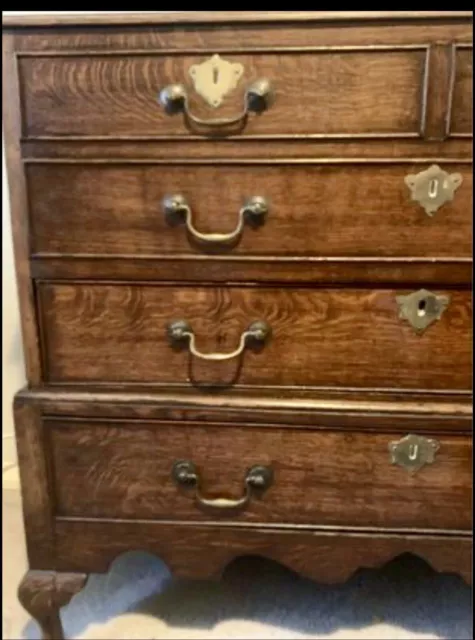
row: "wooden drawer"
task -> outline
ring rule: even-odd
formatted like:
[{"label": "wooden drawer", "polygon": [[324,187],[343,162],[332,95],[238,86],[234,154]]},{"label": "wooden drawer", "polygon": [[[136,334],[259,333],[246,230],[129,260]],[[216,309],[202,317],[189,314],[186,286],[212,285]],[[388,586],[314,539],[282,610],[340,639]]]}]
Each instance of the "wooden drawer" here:
[{"label": "wooden drawer", "polygon": [[[27,138],[59,136],[100,137],[165,137],[202,136],[216,133],[216,128],[191,126],[181,115],[167,115],[157,99],[159,92],[168,85],[181,83],[187,92],[189,107],[194,115],[205,120],[235,117],[243,108],[243,97],[251,84],[263,78],[270,80],[274,97],[269,110],[257,115],[253,114],[231,132],[255,137],[376,137],[416,138],[424,134],[429,110],[438,108],[427,97],[431,59],[428,54],[430,42],[399,45],[392,45],[390,31],[382,30],[373,36],[373,42],[355,46],[332,43],[333,34],[325,47],[280,47],[278,30],[271,35],[269,48],[239,47],[240,41],[245,43],[245,34],[237,29],[230,53],[222,53],[220,58],[236,66],[229,69],[239,77],[236,88],[223,66],[213,70],[216,51],[160,53],[159,48],[153,55],[141,50],[84,53],[80,52],[20,56],[19,61],[19,76],[23,99],[23,135]],[[471,134],[471,48],[465,43],[452,51],[457,64],[435,58],[433,73],[450,73],[452,88],[450,105],[448,93],[443,99],[451,135],[466,136]],[[190,74],[194,68],[208,62],[215,86],[224,90],[217,92],[217,104],[210,106],[203,97],[202,89],[194,88]],[[448,48],[444,56],[452,57]]]},{"label": "wooden drawer", "polygon": [[[229,286],[225,288],[94,283],[43,282],[37,287],[42,328],[45,380],[52,382],[113,382],[191,385],[241,385],[283,387],[336,387],[471,390],[472,348],[471,292],[467,291],[432,291],[437,296],[447,297],[448,305],[440,313],[440,318],[419,334],[406,319],[401,318],[397,297],[414,293],[410,291],[335,288],[331,289],[289,289]],[[242,353],[224,361],[209,361],[190,355],[190,336],[175,329],[172,336],[183,339],[171,341],[169,331],[176,320],[188,322],[194,335],[195,348],[206,355],[215,352],[229,355],[240,346]],[[258,340],[266,336],[253,325],[257,320],[266,323],[271,333],[263,343]],[[432,304],[430,297],[421,301],[416,314],[424,315]],[[252,336],[244,334],[253,328]]]},{"label": "wooden drawer", "polygon": [[[437,436],[435,458],[415,472],[391,462],[390,443],[403,448],[402,434],[393,433],[379,434],[319,431],[290,428],[181,425],[174,423],[111,421],[93,422],[63,418],[46,418],[44,424],[51,448],[52,477],[55,486],[56,516],[174,520],[237,519],[248,522],[404,528],[408,527],[471,529],[471,439],[463,436]],[[252,482],[249,501],[240,505],[227,504],[224,500],[238,500],[245,495],[246,473],[255,466],[265,466],[265,471],[254,469],[253,473],[271,484],[263,490],[257,490]],[[172,477],[176,461],[192,462],[199,479],[199,496],[189,477],[181,473],[182,484]],[[416,451],[411,443],[415,457],[423,455],[424,438]],[[198,497],[204,501],[222,499],[219,503],[199,503]],[[190,464],[180,470],[190,472]]]},{"label": "wooden drawer", "polygon": [[[417,196],[431,188],[430,164],[385,163],[343,164],[329,162],[321,165],[276,163],[269,166],[241,166],[234,164],[175,166],[140,165],[34,164],[26,166],[31,212],[32,251],[35,256],[63,255],[120,256],[168,256],[215,252],[243,256],[272,258],[338,256],[359,257],[472,257],[472,173],[470,164],[441,163],[439,170],[432,164],[437,186],[443,191],[444,176],[454,176],[456,188],[447,192],[447,200],[427,214],[421,203],[413,198],[406,181],[410,175],[428,175]],[[163,199],[171,195],[182,195],[190,207],[192,228],[187,231],[185,215],[166,216]],[[268,211],[253,217],[249,208],[243,227],[239,230],[240,212],[253,197],[264,198]],[[216,232],[225,236],[216,239]]]}]

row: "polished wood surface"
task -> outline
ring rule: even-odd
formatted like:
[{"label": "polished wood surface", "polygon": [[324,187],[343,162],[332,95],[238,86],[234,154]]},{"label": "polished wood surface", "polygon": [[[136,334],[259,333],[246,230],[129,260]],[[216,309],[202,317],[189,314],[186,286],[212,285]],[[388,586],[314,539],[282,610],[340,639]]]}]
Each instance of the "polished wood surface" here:
[{"label": "polished wood surface", "polygon": [[170,420],[225,426],[258,424],[265,427],[279,426],[286,428],[297,425],[301,428],[315,428],[350,431],[354,429],[388,434],[396,429],[402,432],[464,433],[472,431],[472,398],[469,394],[444,391],[437,393],[389,389],[384,391],[336,388],[279,390],[278,395],[273,388],[235,388],[206,390],[194,389],[191,385],[186,388],[166,387],[159,390],[145,386],[125,387],[121,384],[113,385],[71,385],[60,388],[53,386],[22,390],[16,395],[15,405],[20,408],[33,404],[45,415],[54,416],[102,419],[104,418]]},{"label": "polished wood surface", "polygon": [[[438,570],[471,578],[472,266],[472,12],[198,12],[3,18],[4,123],[16,265],[28,386],[15,399],[15,419],[30,570],[20,588],[21,603],[40,622],[44,638],[62,637],[59,609],[83,585],[88,572],[105,571],[118,554],[139,548],[160,556],[178,576],[215,577],[238,555],[261,554],[317,580],[343,580],[359,566],[379,566],[399,553],[417,553]],[[239,498],[248,466],[263,463],[274,467],[274,485],[228,519],[200,512],[192,491],[177,488],[170,478],[172,461],[188,457],[199,467],[204,497]],[[269,200],[268,218],[258,230],[245,226],[239,242],[225,250],[196,246],[183,226],[165,225],[160,200],[171,193],[183,193],[189,201],[197,229],[204,233],[232,231],[244,200],[257,194]],[[232,117],[241,111],[247,86],[261,76],[270,79],[276,96],[270,109],[233,130],[194,127],[180,115],[166,115],[157,94],[168,83],[185,83],[192,112],[201,118]],[[198,351],[229,353],[252,321],[265,320],[273,329],[268,343],[229,362],[204,362],[172,346],[166,335],[168,322],[186,319],[194,329]],[[239,83],[218,109],[208,107],[189,82],[188,67],[216,55],[246,66]],[[411,197],[403,179],[435,165],[464,177],[453,198],[430,218]],[[419,335],[399,315],[396,297],[424,288],[451,298],[440,319]],[[412,432],[441,443],[434,462],[413,474],[390,463],[388,443]]]},{"label": "polished wood surface", "polygon": [[14,46],[14,37],[10,34],[2,34],[2,68],[3,72],[2,83],[3,94],[2,109],[5,155],[11,215],[12,236],[15,259],[15,271],[18,288],[18,300],[20,313],[21,331],[26,376],[29,383],[38,384],[41,379],[41,360],[35,303],[34,283],[31,276],[30,264],[28,260],[30,237],[27,190],[20,146],[21,128],[21,107]]},{"label": "polished wood surface", "polygon": [[[243,131],[248,135],[283,135],[306,134],[336,136],[341,134],[417,136],[423,126],[424,110],[424,75],[426,67],[426,47],[420,46],[413,49],[362,49],[358,51],[325,51],[321,53],[253,54],[230,53],[226,58],[244,66],[244,72],[236,89],[231,92],[219,109],[219,118],[231,117],[241,112],[246,87],[257,79],[267,78],[273,86],[274,103],[268,111],[257,116],[251,115]],[[24,95],[24,136],[114,136],[128,134],[147,136],[163,135],[172,136],[188,133],[181,116],[168,116],[157,100],[158,93],[169,84],[183,83],[190,95],[190,107],[200,118],[216,118],[216,111],[196,95],[188,72],[191,66],[202,63],[206,56],[142,56],[125,55],[121,57],[84,57],[26,58],[19,61],[19,73]],[[460,128],[459,119],[466,120],[470,116],[452,106],[452,121],[455,132]],[[469,106],[465,101],[459,107]]]},{"label": "polished wood surface", "polygon": [[231,253],[226,255],[194,254],[188,253],[171,256],[138,256],[124,255],[112,257],[77,254],[72,257],[65,254],[31,259],[31,272],[37,280],[98,280],[128,282],[154,282],[221,283],[271,283],[275,285],[295,285],[299,283],[312,286],[387,287],[403,287],[414,289],[444,286],[466,290],[471,288],[472,278],[472,258],[421,258],[307,257],[284,256],[276,258],[265,256],[258,257],[244,256]]},{"label": "polished wood surface", "polygon": [[[51,459],[56,489],[56,516],[128,519],[193,520],[219,520],[230,521],[366,527],[471,529],[471,449],[469,437],[439,436],[440,449],[433,464],[425,466],[415,474],[389,462],[389,442],[400,441],[401,433],[378,434],[321,432],[296,429],[246,428],[223,428],[218,425],[190,426],[156,422],[93,422],[60,418],[45,421],[44,426],[51,444]],[[262,495],[252,497],[247,507],[237,512],[202,508],[195,501],[193,488],[177,487],[170,474],[176,460],[191,460],[197,467],[201,480],[201,493],[207,498],[239,499],[244,491],[244,478],[247,470],[256,464],[270,467],[274,475],[273,485]]]},{"label": "polished wood surface", "polygon": [[[41,310],[46,379],[51,382],[110,382],[195,385],[241,385],[285,387],[355,387],[470,390],[472,365],[471,332],[471,296],[469,292],[436,290],[437,295],[450,295],[450,303],[441,318],[420,335],[399,314],[396,296],[411,293],[405,290],[293,289],[254,287],[190,287],[69,283],[42,283],[38,291]],[[238,346],[241,334],[256,320],[266,321],[273,331],[269,341],[260,350],[246,349],[242,356],[227,362],[205,362],[189,355],[187,348],[176,349],[167,337],[167,325],[176,320],[188,320],[196,336],[197,348],[204,352],[231,352]]]},{"label": "polished wood surface", "polygon": [[14,16],[2,16],[2,24],[7,27],[37,26],[39,27],[93,25],[100,25],[163,24],[167,25],[186,24],[204,24],[268,22],[314,22],[369,20],[379,21],[389,19],[393,21],[424,20],[441,20],[445,22],[452,20],[471,20],[474,12],[468,11],[344,11],[309,11],[305,12],[259,11],[229,11],[215,12],[203,11],[172,12],[155,12],[100,13],[90,14],[81,11],[75,14],[30,16],[26,14]]},{"label": "polished wood surface", "polygon": [[[473,56],[472,49],[465,49],[457,52],[455,78],[454,76],[453,95],[452,110],[449,129],[465,135],[470,134],[473,130],[473,112],[472,108],[473,92]],[[456,124],[454,124],[453,113],[459,114],[456,118]]]},{"label": "polished wood surface", "polygon": [[59,609],[67,605],[73,597],[84,587],[87,580],[87,575],[82,573],[60,573],[52,571],[28,571],[18,587],[18,597],[23,606],[37,621],[41,629],[43,640],[63,640],[64,638]]},{"label": "polished wood surface", "polygon": [[425,535],[369,533],[349,533],[336,530],[327,532],[322,531],[288,530],[280,528],[265,531],[258,527],[227,527],[195,525],[123,522],[97,522],[65,521],[56,524],[56,534],[59,571],[74,571],[78,570],[107,571],[112,561],[120,554],[136,547],[165,559],[175,575],[205,579],[219,579],[227,565],[237,556],[258,555],[274,560],[303,575],[324,583],[342,583],[355,572],[355,567],[378,567],[388,563],[396,554],[413,553],[426,560],[438,571],[445,573],[458,573],[471,584],[472,542],[470,536],[448,535]]},{"label": "polished wood surface", "polygon": [[[33,254],[38,257],[54,254],[61,256],[137,256],[207,254],[280,257],[365,257],[470,258],[472,254],[472,221],[471,208],[473,176],[470,164],[440,164],[448,174],[461,173],[463,180],[452,201],[445,203],[433,217],[428,216],[420,204],[411,199],[411,193],[404,181],[406,176],[426,170],[430,165],[391,164],[279,165],[264,166],[208,165],[180,166],[133,165],[135,166],[51,164],[27,164],[27,181],[31,206]],[[202,233],[229,233],[236,227],[240,209],[250,196],[262,196],[269,202],[269,211],[264,224],[256,229],[246,224],[237,246],[210,248],[193,240],[183,224],[171,226],[164,215],[162,202],[166,195],[183,194],[191,208],[194,226]]]}]

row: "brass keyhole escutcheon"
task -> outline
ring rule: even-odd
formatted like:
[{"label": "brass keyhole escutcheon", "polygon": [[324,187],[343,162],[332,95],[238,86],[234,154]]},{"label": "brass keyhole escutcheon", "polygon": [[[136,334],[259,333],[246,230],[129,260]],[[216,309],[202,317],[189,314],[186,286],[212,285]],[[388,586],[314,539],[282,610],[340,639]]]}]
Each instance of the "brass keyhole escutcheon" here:
[{"label": "brass keyhole escutcheon", "polygon": [[195,91],[212,107],[216,108],[220,106],[225,98],[232,90],[236,88],[244,72],[244,67],[239,63],[233,63],[226,60],[215,54],[200,64],[195,64],[190,67],[189,72]]},{"label": "brass keyhole escutcheon", "polygon": [[450,301],[450,297],[443,295],[437,295],[424,289],[422,289],[407,295],[395,297],[399,308],[399,317],[409,322],[417,333],[422,333],[433,323],[440,318]]},{"label": "brass keyhole escutcheon", "polygon": [[413,434],[409,434],[399,440],[390,442],[388,446],[390,455],[390,460],[391,464],[399,465],[411,473],[414,473],[419,470],[425,465],[434,463],[436,454],[440,447],[440,443],[435,440]]},{"label": "brass keyhole escutcheon", "polygon": [[406,176],[404,180],[411,193],[412,199],[418,202],[424,209],[427,214],[431,217],[435,214],[442,205],[454,198],[455,192],[462,183],[463,179],[460,173],[449,174],[438,166],[434,164],[427,169],[417,174],[410,174]]}]

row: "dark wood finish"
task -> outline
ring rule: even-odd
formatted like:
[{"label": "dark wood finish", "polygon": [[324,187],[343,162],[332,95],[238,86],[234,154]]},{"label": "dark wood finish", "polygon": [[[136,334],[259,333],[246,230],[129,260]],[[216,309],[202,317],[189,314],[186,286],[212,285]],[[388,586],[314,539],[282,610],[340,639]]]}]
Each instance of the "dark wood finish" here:
[{"label": "dark wood finish", "polygon": [[[15,418],[30,570],[20,589],[20,600],[42,626],[44,638],[61,637],[59,609],[85,583],[85,572],[105,571],[120,553],[139,548],[161,556],[179,576],[216,577],[236,555],[261,554],[324,582],[346,579],[358,566],[378,566],[400,553],[417,553],[437,569],[471,578],[471,356],[472,62],[472,12],[184,12],[180,13],[22,17],[3,19],[4,121],[16,263],[28,388],[15,397]],[[181,116],[165,116],[156,95],[168,83],[185,82],[196,115],[224,117],[240,111],[246,86],[262,74],[273,82],[277,100],[265,114],[250,117],[244,130],[221,138],[189,131]],[[265,225],[256,231],[246,227],[240,243],[227,252],[206,252],[189,243],[183,227],[165,227],[159,201],[172,190],[186,194],[201,232],[232,230],[244,197],[264,195],[272,205]],[[199,466],[205,496],[239,497],[246,467],[260,461],[275,467],[275,484],[243,513],[220,519],[197,510],[192,492],[177,489],[170,479],[171,463],[177,458],[190,458]],[[165,335],[167,322],[181,318],[191,322],[199,349],[208,352],[233,350],[250,322],[262,318],[272,326],[273,336],[261,352],[247,350],[240,361],[206,364],[172,348]],[[208,109],[187,82],[188,66],[216,54],[245,64],[244,76],[219,110]],[[454,198],[430,219],[410,197],[402,179],[435,163],[465,178]],[[420,336],[399,316],[395,296],[423,288],[451,296],[441,319]],[[442,444],[434,463],[413,475],[390,464],[387,443],[411,432],[436,439]]]},{"label": "dark wood finish", "polygon": [[453,20],[471,21],[473,15],[471,11],[345,11],[310,11],[302,12],[256,11],[196,12],[188,11],[186,12],[129,12],[121,14],[100,13],[90,14],[81,13],[60,15],[38,15],[2,16],[2,23],[4,27],[33,27],[113,25],[124,26],[138,24],[143,25],[156,24],[160,25],[193,24],[197,25],[228,23],[245,24],[255,22],[264,23],[301,22],[356,21],[374,21],[389,20],[393,21],[424,20],[441,20],[445,22]]},{"label": "dark wood finish", "polygon": [[300,256],[399,257],[472,257],[472,171],[470,165],[443,164],[442,168],[449,173],[460,172],[463,176],[463,182],[452,201],[447,203],[431,219],[418,203],[413,201],[404,176],[424,170],[429,166],[401,164],[324,165],[232,166],[221,163],[214,166],[81,165],[35,164],[27,166],[28,191],[31,204],[33,254],[40,256],[45,254],[134,255],[144,256],[206,253],[210,250],[193,242],[183,225],[171,226],[164,217],[162,201],[168,194],[183,194],[192,209],[194,226],[202,233],[228,233],[236,227],[239,211],[247,198],[256,194],[269,200],[269,213],[264,225],[255,230],[246,225],[238,246],[214,251],[245,256],[274,257]]},{"label": "dark wood finish", "polygon": [[[159,384],[230,385],[318,387],[325,386],[470,390],[472,370],[471,329],[471,296],[469,292],[449,291],[450,303],[440,319],[419,336],[399,315],[396,296],[406,290],[290,289],[255,287],[199,288],[167,286],[64,283],[42,283],[38,291],[42,320],[46,379],[52,382],[122,382]],[[238,346],[241,333],[255,320],[263,320],[271,326],[273,336],[259,352],[248,348],[242,356],[226,362],[206,362],[190,356],[188,349],[176,349],[169,343],[166,325],[180,319],[188,321],[195,332],[198,349],[204,352],[231,352]]]},{"label": "dark wood finish", "polygon": [[84,386],[63,388],[49,387],[33,390],[25,389],[17,394],[17,404],[28,403],[38,406],[45,415],[54,416],[89,418],[148,419],[205,424],[218,424],[222,427],[241,425],[280,426],[286,428],[292,425],[300,427],[339,430],[360,430],[382,432],[390,432],[397,428],[400,432],[464,433],[472,429],[472,395],[439,393],[399,392],[393,389],[385,392],[334,389],[310,390],[279,390],[278,395],[273,389],[232,389],[204,392],[192,388],[151,390],[146,388],[123,389],[122,385],[109,388],[101,388]]},{"label": "dark wood finish", "polygon": [[28,571],[18,588],[18,596],[21,603],[26,610],[37,622],[41,629],[43,640],[64,640],[64,634],[60,617],[60,608],[66,606],[74,596],[84,587],[88,577],[82,573],[64,573],[36,571]]},{"label": "dark wood finish", "polygon": [[[472,47],[463,48],[454,46],[453,59],[453,85],[452,108],[448,125],[448,130],[454,133],[467,136],[473,131],[473,111],[472,107],[473,93],[473,51]],[[454,120],[453,112],[459,114]]]},{"label": "dark wood finish", "polygon": [[152,164],[187,165],[195,163],[214,164],[220,160],[229,164],[262,164],[269,165],[282,163],[293,164],[352,164],[388,164],[395,160],[405,164],[426,164],[450,162],[470,165],[472,161],[473,146],[470,137],[450,137],[443,140],[432,140],[430,145],[422,138],[398,139],[397,144],[388,145],[387,139],[369,139],[343,138],[331,140],[309,138],[308,136],[272,137],[256,140],[244,134],[238,136],[221,139],[191,135],[177,136],[172,139],[164,137],[134,137],[126,135],[114,138],[108,137],[69,137],[48,136],[25,140],[20,143],[25,164],[49,164],[53,163],[70,164]]},{"label": "dark wood finish", "polygon": [[[110,55],[133,53],[151,56],[152,51],[162,54],[191,52],[204,55],[216,52],[226,54],[238,48],[253,51],[296,52],[315,51],[330,47],[362,47],[386,45],[394,46],[419,44],[458,43],[464,46],[473,44],[472,15],[463,19],[441,22],[437,20],[413,21],[372,24],[368,22],[360,22],[355,29],[333,22],[319,28],[309,22],[296,25],[248,23],[243,29],[224,24],[218,29],[212,27],[207,29],[185,28],[158,28],[144,26],[126,29],[91,29],[78,27],[74,29],[23,29],[14,31],[15,46],[20,56],[74,56],[80,53]],[[435,85],[439,70],[435,69]]]},{"label": "dark wood finish", "polygon": [[[256,79],[264,77],[274,82],[275,103],[268,112],[256,117],[251,116],[244,130],[247,135],[278,134],[316,134],[329,136],[350,135],[417,136],[424,123],[423,88],[427,54],[424,45],[412,49],[364,49],[353,52],[345,49],[312,54],[229,54],[233,61],[241,63],[245,70],[237,88],[227,96],[219,111],[219,117],[231,117],[242,109],[243,96],[247,86]],[[197,98],[187,72],[190,67],[203,61],[204,56],[134,56],[130,54],[119,57],[37,57],[19,59],[19,71],[24,99],[24,136],[119,135],[134,131],[134,135],[182,135],[188,132],[181,117],[170,117],[157,102],[157,93],[169,84],[180,83],[185,85],[190,95],[190,106],[200,117],[209,118],[216,117],[216,111]],[[459,116],[454,107],[452,117],[456,120]]]},{"label": "dark wood finish", "polygon": [[444,140],[450,133],[450,124],[449,120],[452,97],[451,92],[451,80],[447,81],[455,71],[455,52],[453,48],[445,43],[435,43],[430,47],[428,57],[428,75],[429,81],[427,89],[427,98],[426,123],[425,134],[431,140]]},{"label": "dark wood finish", "polygon": [[360,567],[376,568],[385,564],[397,555],[408,552],[421,556],[439,572],[459,574],[471,584],[472,542],[470,536],[369,534],[315,531],[307,532],[280,529],[264,531],[258,528],[230,527],[225,528],[193,525],[163,525],[156,523],[61,522],[56,525],[58,568],[69,571],[79,567],[83,570],[107,571],[112,561],[120,554],[131,549],[140,549],[162,557],[176,576],[212,579],[218,579],[225,568],[234,558],[245,555],[258,555],[274,560],[307,577],[326,583],[345,581]]},{"label": "dark wood finish", "polygon": [[283,256],[278,258],[230,255],[215,255],[189,254],[164,257],[142,256],[100,256],[82,255],[66,256],[56,255],[32,259],[31,270],[34,277],[40,280],[58,279],[63,280],[100,280],[129,282],[148,281],[203,283],[228,283],[232,273],[232,281],[246,283],[266,282],[275,284],[344,285],[351,287],[369,286],[418,288],[425,287],[453,287],[470,290],[472,281],[472,258],[395,258],[307,257]]},{"label": "dark wood finish", "polygon": [[2,81],[3,95],[10,98],[3,100],[2,109],[5,155],[10,199],[16,279],[18,286],[18,294],[25,369],[27,378],[31,384],[38,384],[41,379],[40,357],[33,288],[28,258],[30,251],[30,233],[27,207],[28,207],[24,170],[21,159],[20,143],[21,129],[21,110],[16,63],[14,55],[14,37],[10,34],[2,34],[2,60],[3,76]]},{"label": "dark wood finish", "polygon": [[14,405],[14,419],[19,469],[20,473],[23,510],[28,516],[25,520],[25,528],[29,566],[44,564],[43,568],[52,568],[54,564],[53,519],[53,510],[51,490],[46,459],[47,449],[44,437],[43,424],[39,407],[20,398],[16,398]]},{"label": "dark wood finish", "polygon": [[401,433],[369,434],[354,432],[314,432],[296,429],[230,427],[224,429],[219,425],[182,425],[152,421],[100,422],[59,418],[46,420],[44,425],[50,440],[56,515],[70,517],[144,519],[209,520],[213,513],[199,507],[194,500],[194,489],[177,488],[170,475],[176,460],[190,460],[197,466],[201,479],[201,492],[207,497],[240,498],[244,490],[243,481],[247,470],[255,465],[265,465],[274,471],[274,483],[263,495],[252,498],[248,506],[237,513],[224,510],[214,513],[216,519],[274,523],[401,528],[433,528],[471,530],[471,449],[469,437],[439,436],[440,449],[434,462],[413,474],[398,466],[389,464],[389,443],[401,439]]}]

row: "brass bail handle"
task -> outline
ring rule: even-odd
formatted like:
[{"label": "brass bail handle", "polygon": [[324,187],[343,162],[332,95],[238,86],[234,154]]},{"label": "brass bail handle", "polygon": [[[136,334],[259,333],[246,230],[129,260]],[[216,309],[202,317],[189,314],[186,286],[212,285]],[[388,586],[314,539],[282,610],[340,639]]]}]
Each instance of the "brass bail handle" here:
[{"label": "brass bail handle", "polygon": [[262,321],[253,322],[241,335],[238,347],[234,351],[227,353],[221,353],[217,352],[207,353],[200,352],[196,347],[194,333],[190,325],[186,321],[180,320],[169,323],[167,328],[167,332],[170,342],[175,346],[187,346],[191,354],[197,358],[208,361],[224,361],[233,359],[241,355],[248,346],[263,346],[266,341],[270,336],[271,332],[270,326],[266,323]]},{"label": "brass bail handle", "polygon": [[163,199],[162,207],[167,223],[172,226],[179,224],[185,224],[186,228],[193,240],[199,243],[216,247],[233,245],[240,239],[246,223],[250,226],[256,228],[264,224],[268,211],[268,206],[267,202],[263,197],[257,196],[250,197],[239,211],[238,216],[238,223],[234,230],[229,233],[202,233],[194,227],[192,210],[184,196],[180,194],[167,196]]},{"label": "brass bail handle", "polygon": [[167,114],[172,115],[182,113],[187,124],[212,129],[221,129],[239,125],[244,128],[250,113],[253,112],[259,114],[265,111],[271,106],[273,97],[270,82],[264,78],[258,80],[248,87],[244,96],[244,105],[242,111],[237,116],[229,118],[206,119],[202,119],[193,114],[189,107],[187,91],[184,85],[180,84],[171,84],[162,89],[159,94],[159,101]]},{"label": "brass bail handle", "polygon": [[202,495],[200,487],[200,476],[194,463],[190,461],[178,461],[174,463],[172,470],[172,478],[176,484],[185,488],[193,488],[195,491],[195,499],[198,507],[205,510],[232,511],[245,508],[249,503],[254,495],[263,493],[270,487],[273,481],[273,473],[270,467],[258,465],[251,467],[246,473],[244,480],[244,491],[242,497],[235,499],[223,498],[223,497],[212,499]]}]

